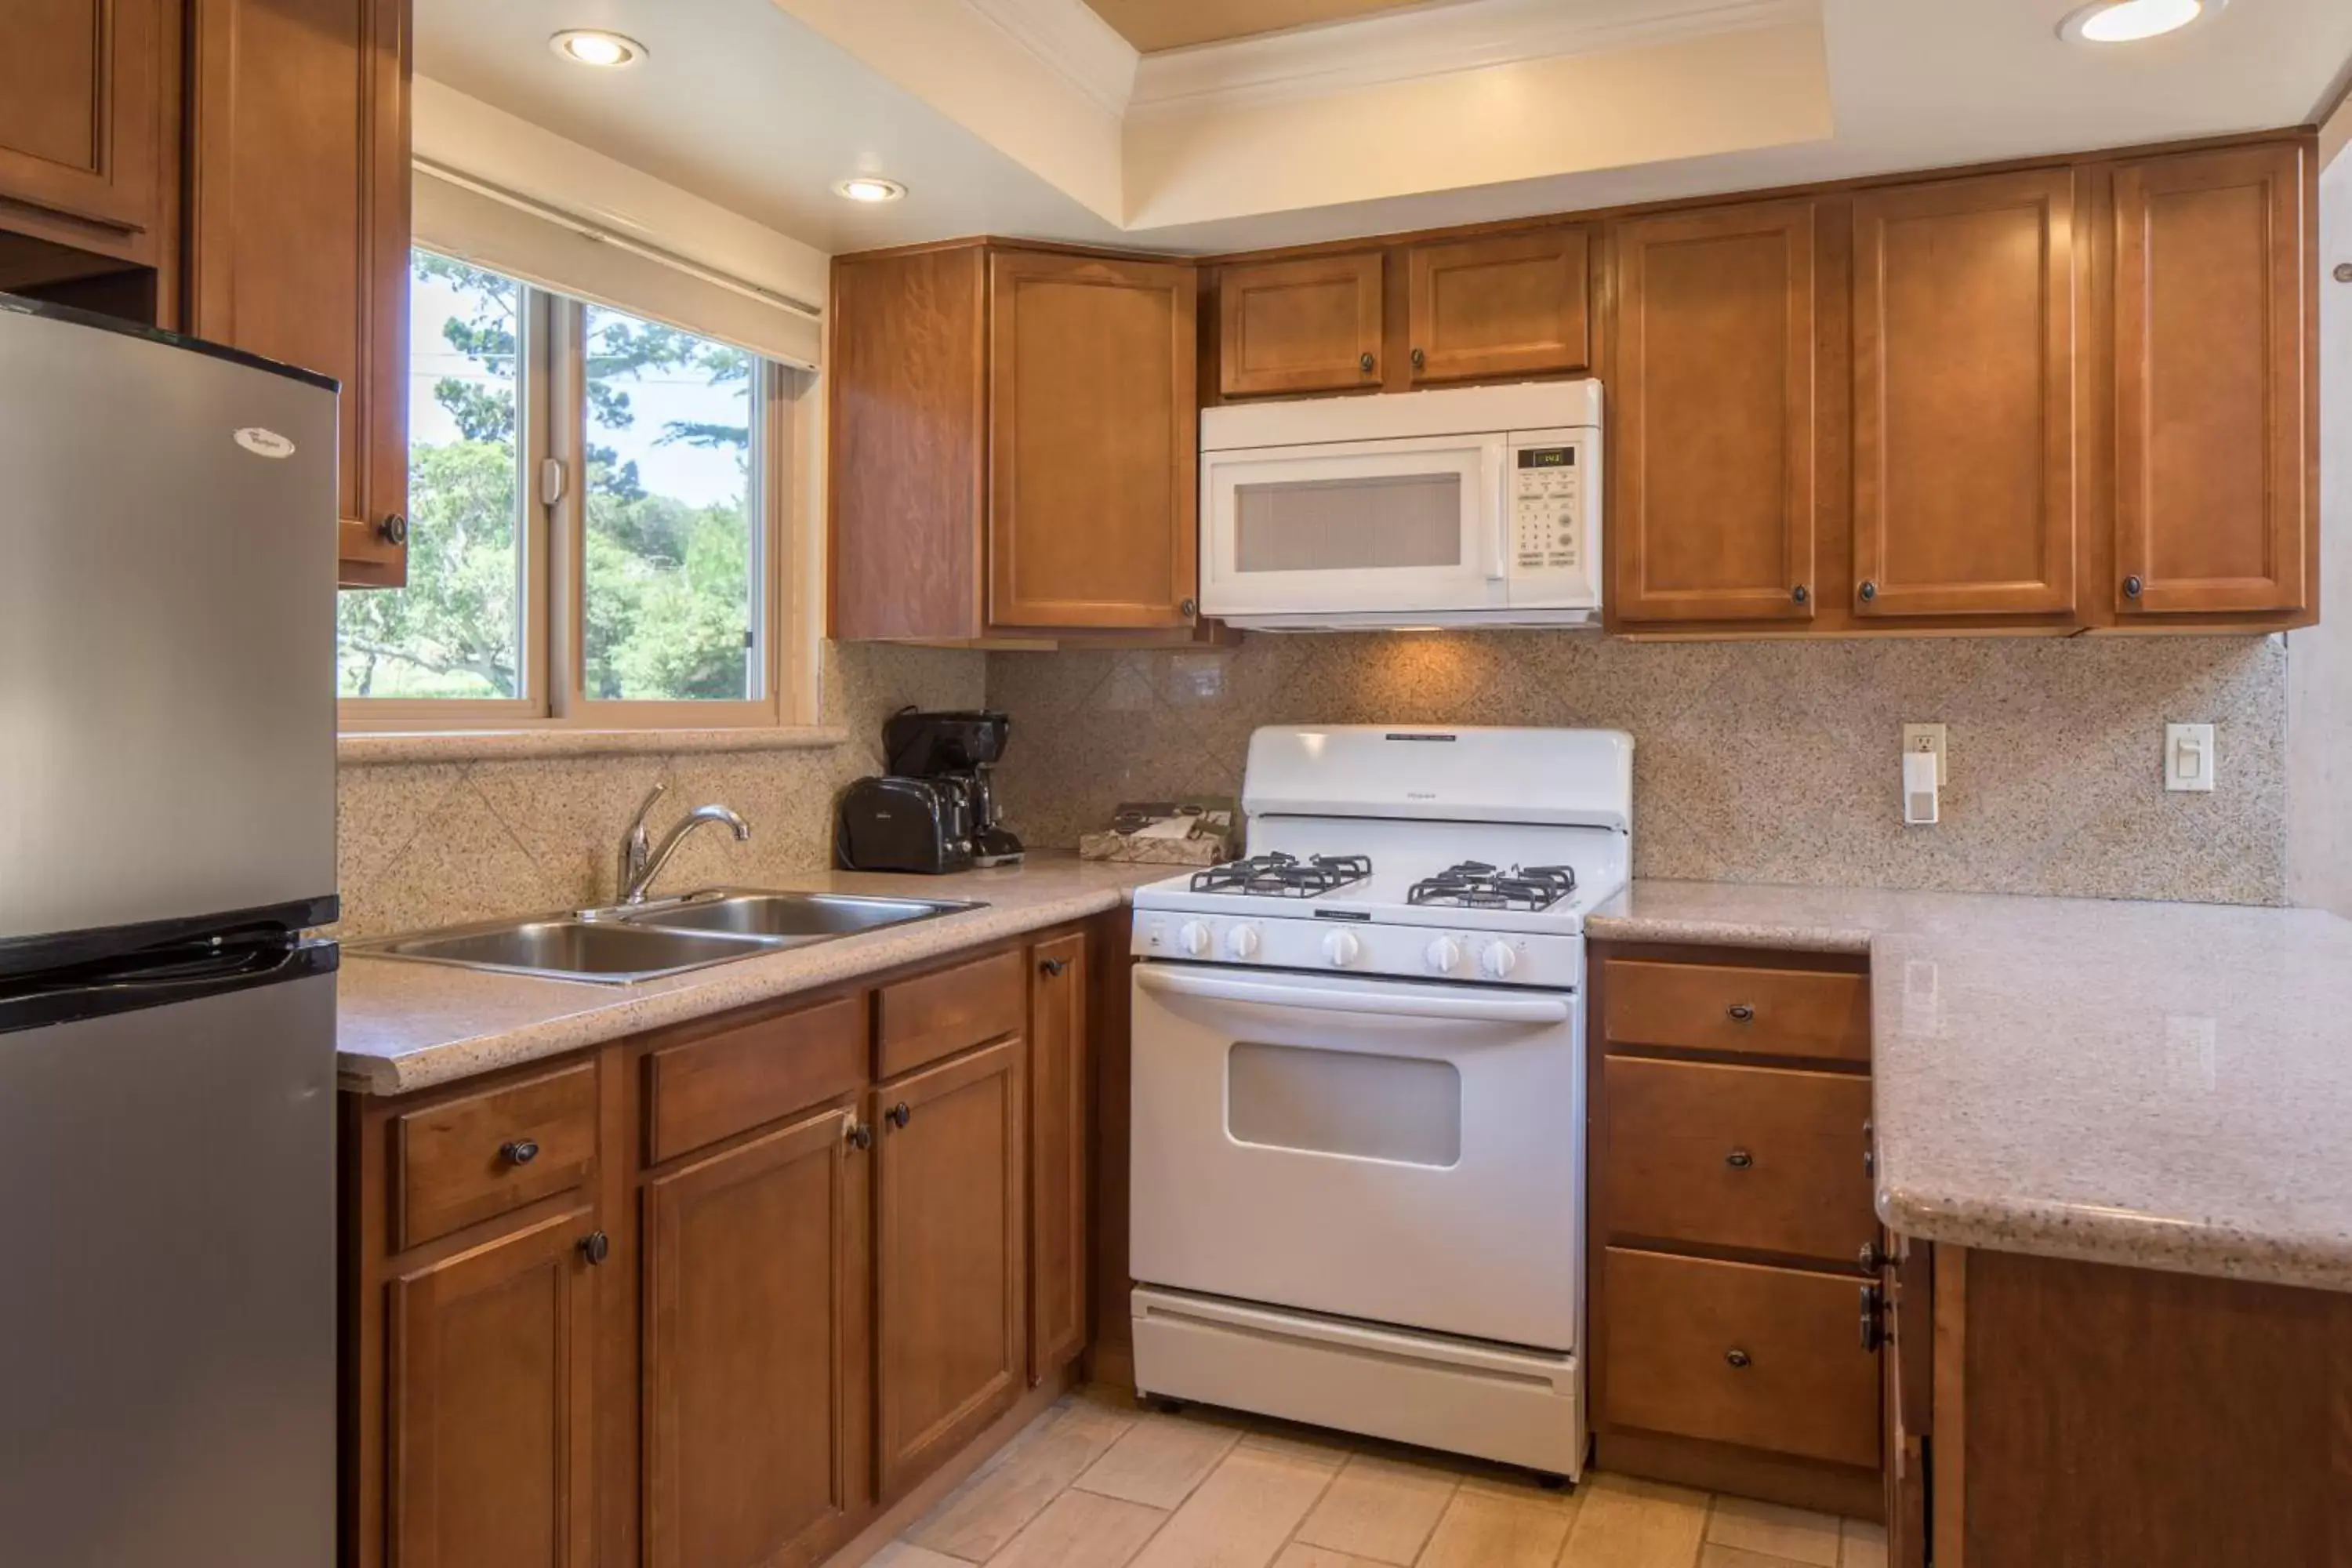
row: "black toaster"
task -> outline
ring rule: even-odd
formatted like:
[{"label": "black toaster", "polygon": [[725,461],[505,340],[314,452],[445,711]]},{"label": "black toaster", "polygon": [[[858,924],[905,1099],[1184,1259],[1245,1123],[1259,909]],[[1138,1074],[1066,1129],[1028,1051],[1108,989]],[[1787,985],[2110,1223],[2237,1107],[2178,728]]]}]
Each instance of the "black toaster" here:
[{"label": "black toaster", "polygon": [[839,804],[835,842],[837,866],[844,869],[936,874],[969,869],[974,857],[970,804],[961,780],[887,775],[859,778],[847,787]]}]

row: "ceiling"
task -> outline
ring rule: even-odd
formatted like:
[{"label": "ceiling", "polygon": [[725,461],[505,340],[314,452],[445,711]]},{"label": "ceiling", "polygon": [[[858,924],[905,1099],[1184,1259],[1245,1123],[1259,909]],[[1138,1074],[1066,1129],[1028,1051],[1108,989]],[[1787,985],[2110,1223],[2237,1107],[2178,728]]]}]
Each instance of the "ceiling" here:
[{"label": "ceiling", "polygon": [[[2352,6],[2340,0],[2240,0],[2176,36],[2105,50],[2061,42],[2054,28],[2077,0],[1460,0],[1401,8],[1370,0],[415,0],[417,73],[827,253],[986,232],[1179,251],[1234,249],[2309,123],[2340,93],[2352,56]],[[555,30],[610,26],[647,45],[646,61],[602,73],[560,61],[546,46]],[[903,182],[904,201],[858,207],[833,195],[837,180],[864,172]],[[1188,41],[1305,18],[1311,26],[1202,45]]]},{"label": "ceiling", "polygon": [[1086,0],[1087,5],[1138,51],[1148,53],[1355,18],[1380,12],[1409,8],[1413,0],[1400,5],[1398,0]]}]

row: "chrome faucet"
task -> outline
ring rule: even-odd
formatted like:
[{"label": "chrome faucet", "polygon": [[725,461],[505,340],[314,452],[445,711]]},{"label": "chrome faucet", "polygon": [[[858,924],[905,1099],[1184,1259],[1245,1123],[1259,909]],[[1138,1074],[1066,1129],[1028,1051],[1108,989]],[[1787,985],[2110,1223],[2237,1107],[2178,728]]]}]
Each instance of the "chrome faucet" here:
[{"label": "chrome faucet", "polygon": [[651,844],[646,823],[651,810],[667,791],[667,784],[656,783],[642,804],[624,838],[619,858],[619,902],[626,906],[645,902],[648,889],[680,844],[693,830],[706,823],[723,823],[730,828],[739,843],[751,837],[751,827],[740,816],[724,805],[713,803],[698,807],[680,819],[656,847]]}]

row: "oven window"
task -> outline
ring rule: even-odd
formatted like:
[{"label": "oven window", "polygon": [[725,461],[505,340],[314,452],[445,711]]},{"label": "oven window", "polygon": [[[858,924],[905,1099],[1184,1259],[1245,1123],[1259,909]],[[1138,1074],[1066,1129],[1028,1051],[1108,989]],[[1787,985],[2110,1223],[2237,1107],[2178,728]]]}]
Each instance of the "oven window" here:
[{"label": "oven window", "polygon": [[1349,571],[1367,569],[1453,567],[1463,564],[1463,473],[1441,473],[1237,484],[1235,488],[1235,568],[1240,573]]},{"label": "oven window", "polygon": [[1233,1044],[1228,1054],[1227,1112],[1229,1135],[1244,1143],[1442,1168],[1458,1163],[1461,1141],[1461,1079],[1457,1068],[1446,1061],[1244,1041]]}]

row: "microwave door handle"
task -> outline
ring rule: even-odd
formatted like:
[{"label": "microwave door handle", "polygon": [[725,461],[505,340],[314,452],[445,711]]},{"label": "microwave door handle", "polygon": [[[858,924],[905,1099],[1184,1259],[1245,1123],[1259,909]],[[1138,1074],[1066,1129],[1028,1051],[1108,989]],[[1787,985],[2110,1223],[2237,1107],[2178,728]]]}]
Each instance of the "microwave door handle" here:
[{"label": "microwave door handle", "polygon": [[1497,450],[1490,449],[1487,458],[1489,480],[1486,511],[1492,523],[1487,531],[1488,552],[1486,573],[1489,582],[1506,582],[1510,574],[1509,539],[1513,522],[1510,479],[1513,449],[1506,444]]},{"label": "microwave door handle", "polygon": [[1552,996],[1513,998],[1428,996],[1363,993],[1326,987],[1276,984],[1139,964],[1134,972],[1136,984],[1144,990],[1168,995],[1306,1010],[1490,1024],[1558,1025],[1571,1018],[1571,1004],[1567,998]]}]

